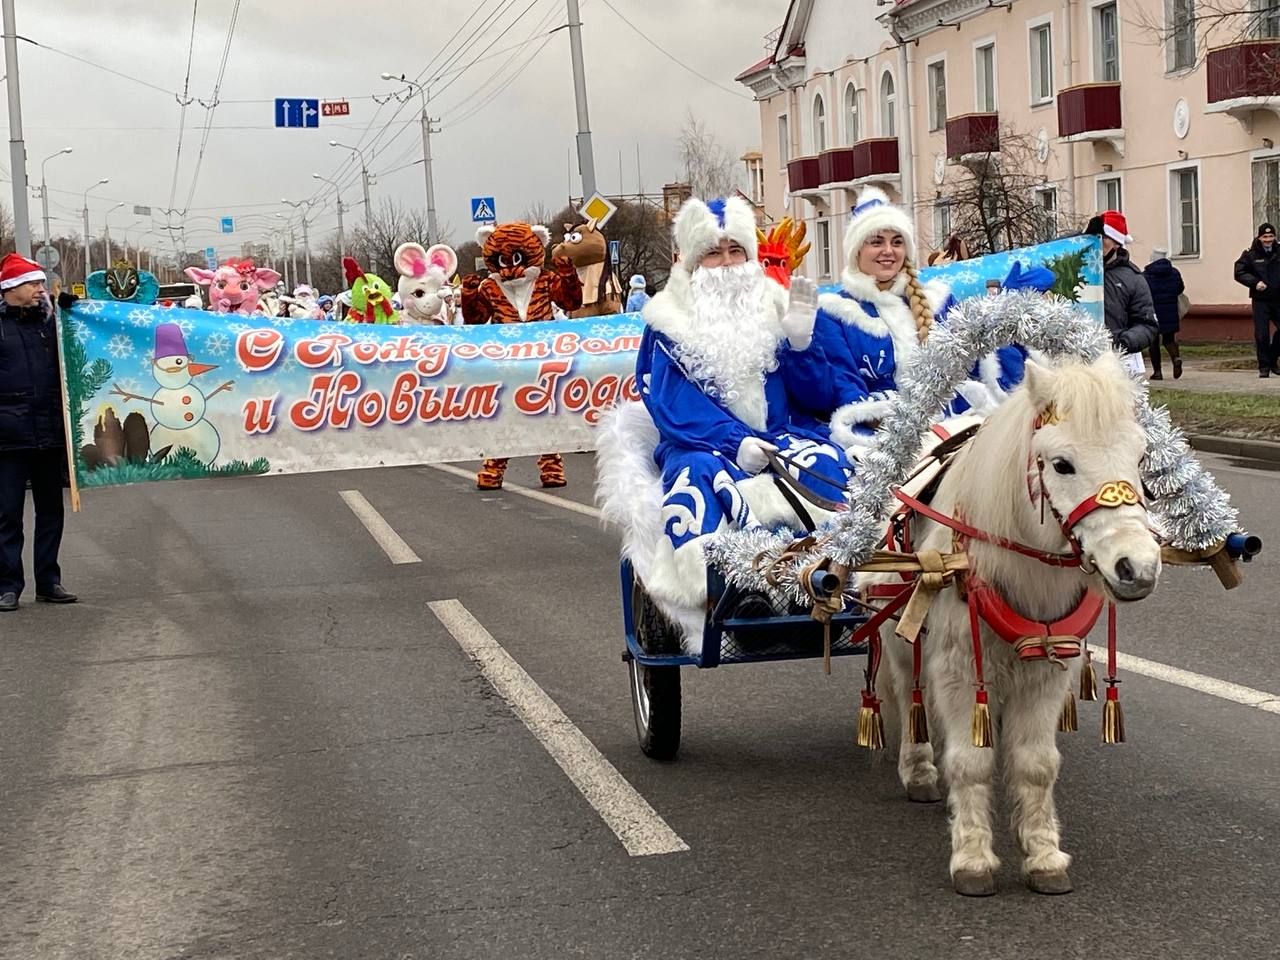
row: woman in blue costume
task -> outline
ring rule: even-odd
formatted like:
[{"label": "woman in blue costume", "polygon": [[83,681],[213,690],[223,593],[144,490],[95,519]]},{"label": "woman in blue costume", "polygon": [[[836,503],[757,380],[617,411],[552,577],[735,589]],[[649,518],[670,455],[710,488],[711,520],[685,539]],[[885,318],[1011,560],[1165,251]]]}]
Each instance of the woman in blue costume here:
[{"label": "woman in blue costume", "polygon": [[[942,322],[955,302],[945,284],[935,281],[922,285],[911,258],[915,245],[914,226],[904,211],[892,205],[883,191],[869,186],[860,195],[843,238],[847,261],[840,292],[820,296],[812,349],[797,355],[797,369],[787,382],[794,387],[798,425],[813,430],[828,424],[832,441],[853,455],[869,444],[878,421],[884,417],[897,388],[897,372],[914,359],[934,323]],[[1025,352],[1012,346],[981,360],[948,406],[946,416],[986,412],[1022,379]]]}]

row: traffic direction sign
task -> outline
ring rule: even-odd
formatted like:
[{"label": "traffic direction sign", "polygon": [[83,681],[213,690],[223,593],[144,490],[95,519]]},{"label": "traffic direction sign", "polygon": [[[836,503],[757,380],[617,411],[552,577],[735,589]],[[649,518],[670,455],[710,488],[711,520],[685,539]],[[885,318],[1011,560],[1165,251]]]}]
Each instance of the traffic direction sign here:
[{"label": "traffic direction sign", "polygon": [[225,234],[230,234],[234,232],[234,219],[231,217],[220,218],[220,231]]},{"label": "traffic direction sign", "polygon": [[217,261],[216,252],[214,247],[207,247],[204,252],[208,269],[213,270],[217,268]]},{"label": "traffic direction sign", "polygon": [[494,197],[480,197],[471,199],[472,222],[492,222],[496,221]]},{"label": "traffic direction sign", "polygon": [[275,126],[286,128],[314,128],[319,126],[320,106],[319,99],[296,98],[276,98],[275,103]]}]

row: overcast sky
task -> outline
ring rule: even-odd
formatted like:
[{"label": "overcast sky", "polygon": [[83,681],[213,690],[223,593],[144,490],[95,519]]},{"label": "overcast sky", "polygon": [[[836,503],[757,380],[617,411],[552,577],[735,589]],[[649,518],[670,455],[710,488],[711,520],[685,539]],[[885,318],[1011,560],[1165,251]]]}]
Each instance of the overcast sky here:
[{"label": "overcast sky", "polygon": [[[329,139],[368,146],[374,206],[385,196],[425,208],[421,145],[416,99],[383,131],[398,102],[380,108],[370,97],[395,89],[379,73],[435,76],[432,112],[444,128],[432,141],[438,214],[458,243],[471,235],[469,197],[493,195],[499,219],[514,218],[534,202],[557,208],[581,189],[573,150],[576,127],[568,32],[509,49],[566,22],[566,0],[433,0],[412,2],[312,0],[242,0],[198,178],[192,182],[208,111],[197,102],[188,107],[175,187],[180,107],[175,97],[27,43],[18,43],[29,179],[39,185],[42,160],[67,145],[75,150],[46,164],[55,233],[78,231],[83,190],[103,176],[111,182],[89,194],[91,227],[96,234],[109,207],[122,200],[130,204],[111,215],[113,236],[134,224],[133,203],[162,208],[186,209],[190,245],[214,243],[222,257],[238,253],[240,242],[263,239],[283,198],[321,197],[328,205],[316,214],[313,243],[336,230],[332,188],[311,178],[314,171],[343,183],[348,223],[362,216],[359,170]],[[607,0],[662,48],[729,90],[719,89],[678,66],[632,31],[603,0],[581,0],[590,115],[598,183],[607,193],[619,190],[619,152],[624,190],[636,190],[638,143],[641,177],[650,193],[679,176],[676,141],[686,105],[703,118],[735,156],[758,144],[758,109],[732,77],[763,56],[763,39],[785,16],[786,0]],[[191,0],[16,0],[17,34],[174,92],[183,90],[193,9]],[[199,0],[189,95],[211,101],[235,0]],[[273,97],[348,98],[352,113],[308,130],[275,129]],[[489,14],[502,12],[468,51],[446,66],[446,60]],[[217,216],[236,216],[237,230],[231,238],[217,234]],[[31,198],[31,217],[40,238],[40,200]],[[493,51],[503,51],[458,73],[458,68]],[[443,49],[464,21],[462,35]],[[0,175],[9,179],[7,154]]]}]

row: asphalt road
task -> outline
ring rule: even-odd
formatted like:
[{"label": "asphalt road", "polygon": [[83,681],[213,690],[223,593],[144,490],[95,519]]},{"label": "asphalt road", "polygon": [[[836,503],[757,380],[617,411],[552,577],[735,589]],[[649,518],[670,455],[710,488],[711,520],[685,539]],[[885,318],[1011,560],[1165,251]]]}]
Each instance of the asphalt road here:
[{"label": "asphalt road", "polygon": [[[65,580],[85,601],[67,609],[30,604],[0,619],[0,956],[7,958],[687,958],[1135,958],[1276,957],[1280,938],[1280,715],[1133,674],[1124,684],[1128,744],[1100,746],[1098,704],[1081,704],[1081,733],[1061,736],[1066,760],[1058,797],[1076,893],[1048,899],[1026,891],[1006,836],[997,897],[966,901],[950,891],[945,810],[905,802],[890,761],[854,747],[857,662],[841,661],[827,678],[816,661],[685,672],[685,740],[677,763],[651,763],[636,748],[621,648],[615,541],[592,517],[510,493],[480,494],[464,479],[426,467],[89,491],[84,513],[71,519],[63,555]],[[1139,656],[1265,691],[1280,691],[1280,659],[1274,625],[1279,474],[1206,457],[1272,551],[1250,566],[1244,588],[1228,596],[1210,574],[1170,570],[1152,599],[1124,613],[1122,648]],[[689,846],[686,852],[633,858],[426,606],[458,599]],[[339,495],[359,489],[422,561],[394,565]],[[571,457],[565,499],[589,503],[590,459]],[[533,466],[520,461],[508,479],[534,485]]]}]

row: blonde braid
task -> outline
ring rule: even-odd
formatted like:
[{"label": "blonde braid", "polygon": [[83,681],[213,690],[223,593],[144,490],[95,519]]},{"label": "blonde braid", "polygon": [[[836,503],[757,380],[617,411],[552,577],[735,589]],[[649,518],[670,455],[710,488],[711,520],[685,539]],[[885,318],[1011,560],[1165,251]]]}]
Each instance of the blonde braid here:
[{"label": "blonde braid", "polygon": [[934,320],[932,311],[927,300],[924,289],[920,282],[915,266],[908,260],[904,265],[904,270],[907,276],[906,292],[909,305],[916,324],[918,341],[923,344],[927,339]]}]

